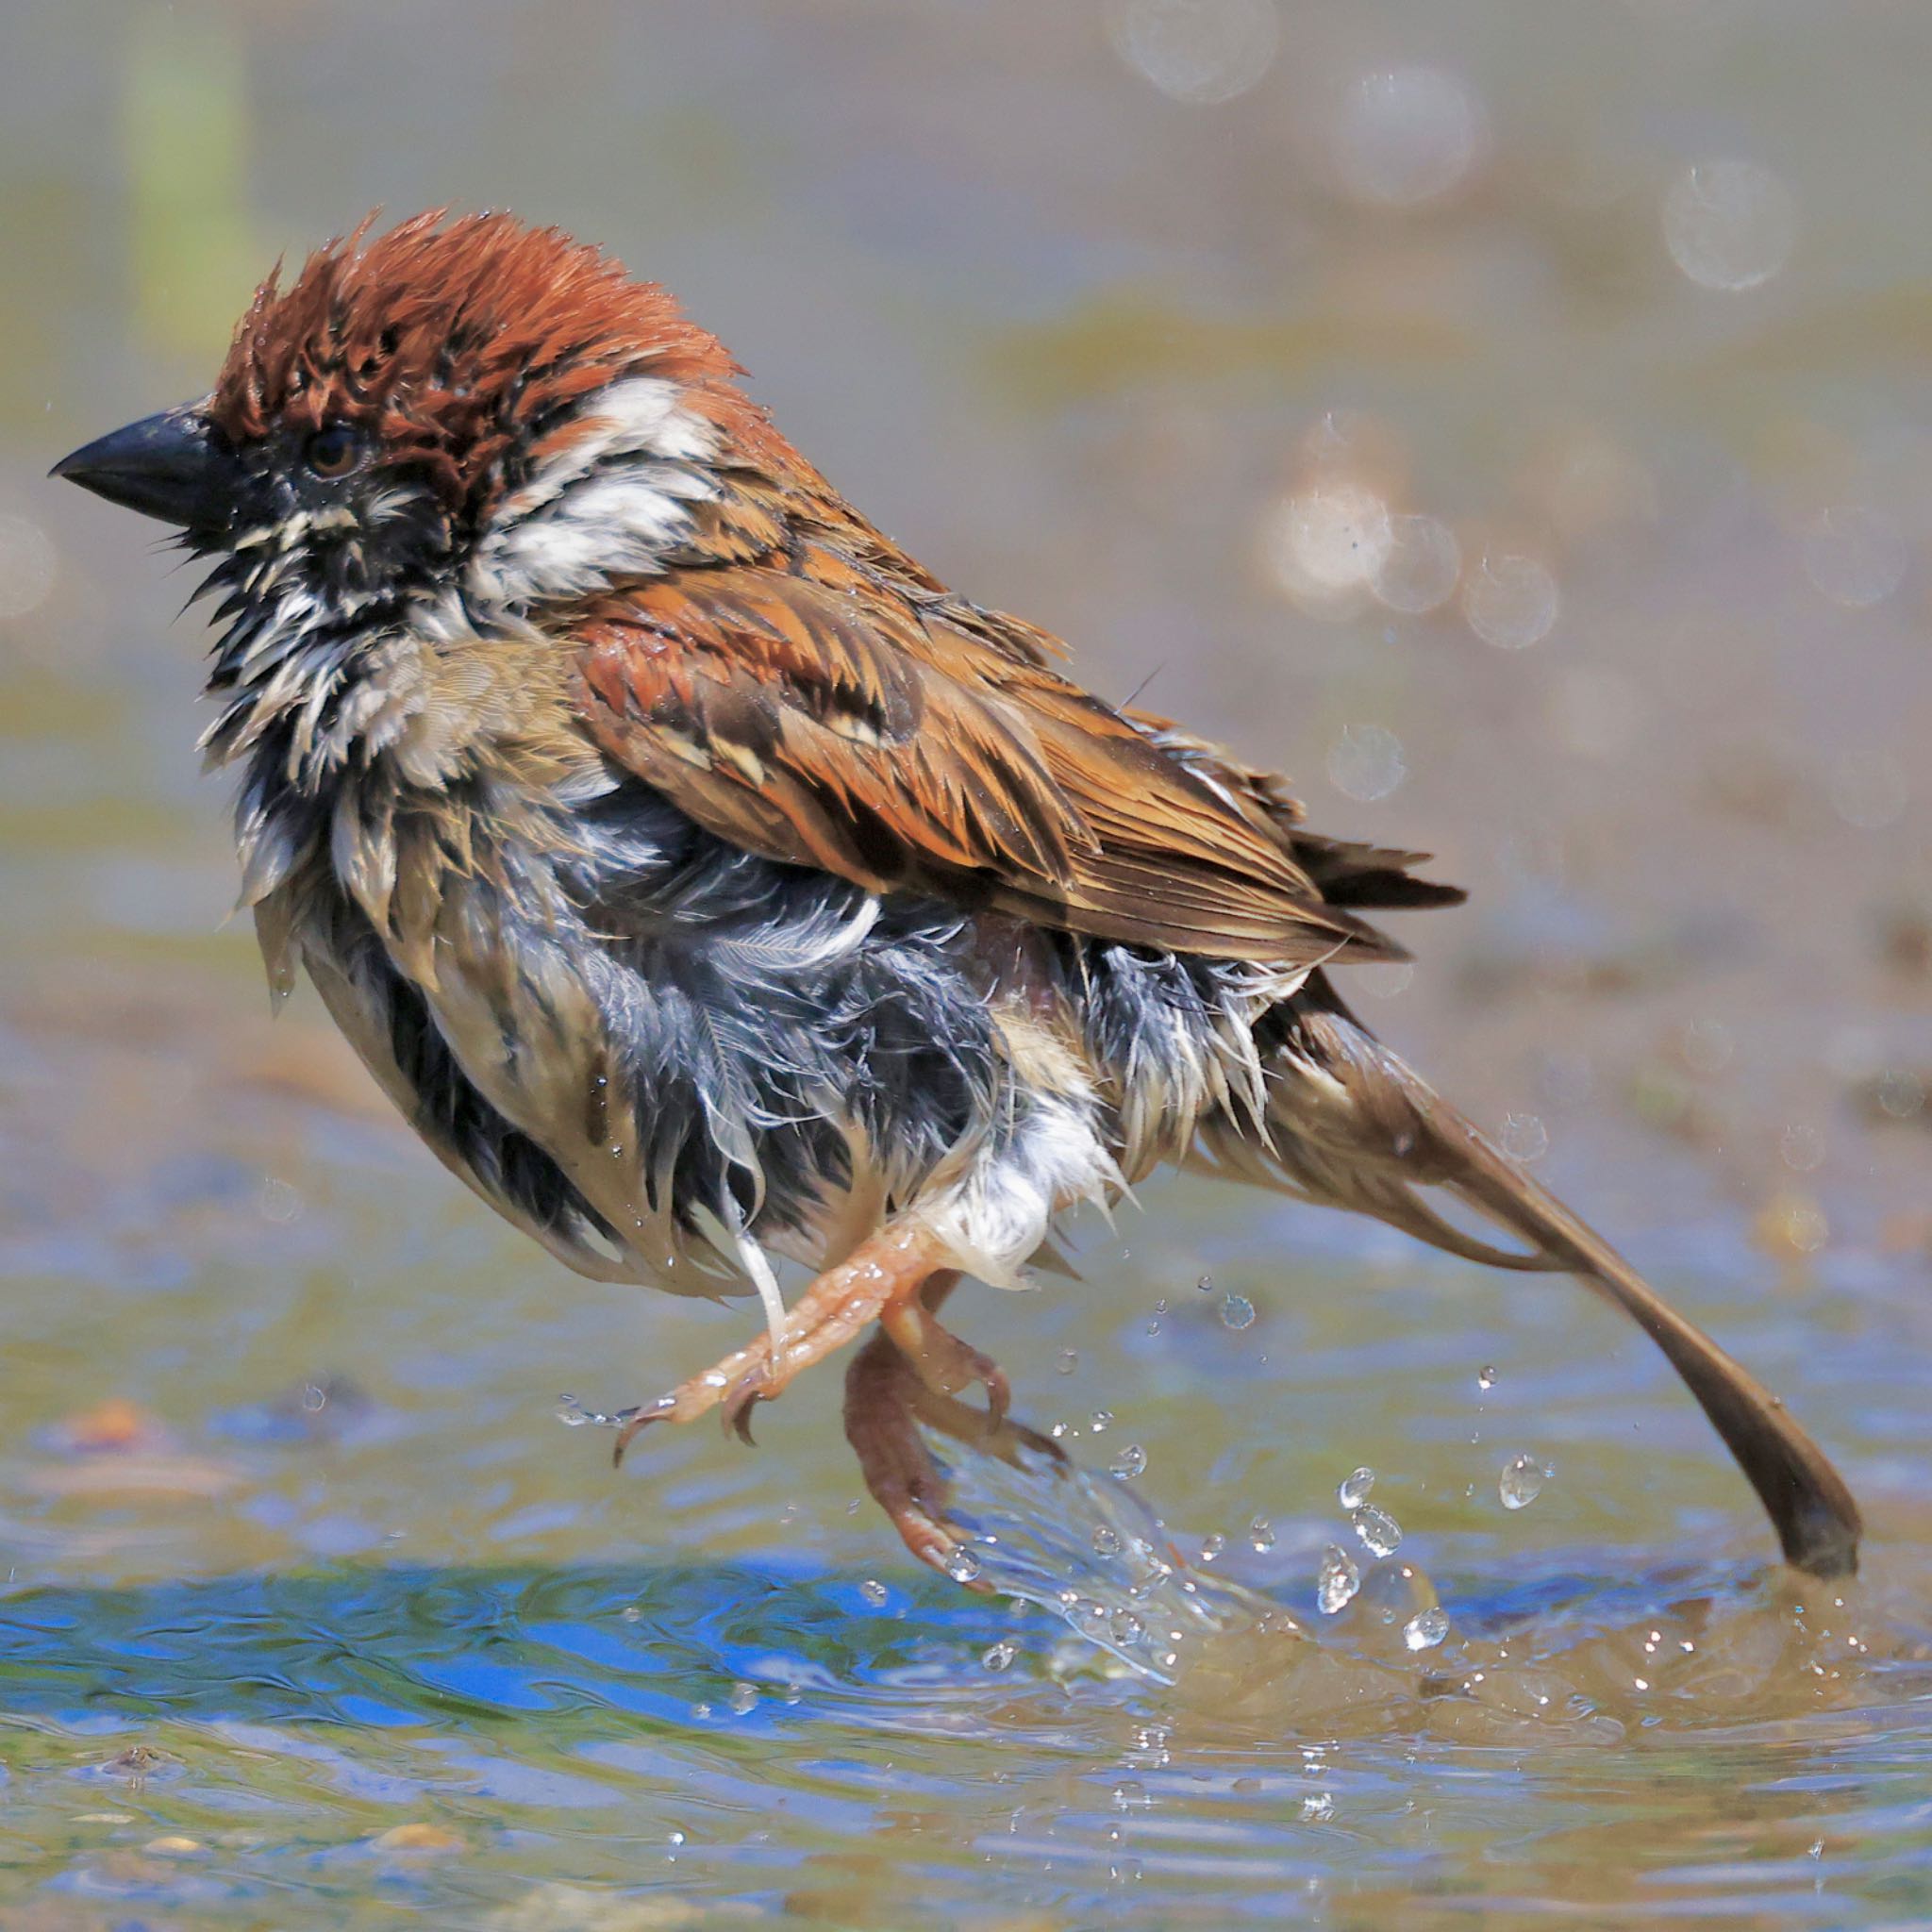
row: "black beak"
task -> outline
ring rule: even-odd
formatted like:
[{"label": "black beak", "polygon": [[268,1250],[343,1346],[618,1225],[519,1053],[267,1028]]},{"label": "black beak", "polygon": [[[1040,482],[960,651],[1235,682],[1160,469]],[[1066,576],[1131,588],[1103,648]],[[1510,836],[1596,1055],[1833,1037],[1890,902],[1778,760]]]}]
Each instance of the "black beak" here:
[{"label": "black beak", "polygon": [[221,530],[231,518],[241,479],[239,465],[196,406],[189,405],[138,421],[79,448],[55,465],[50,475],[75,482],[112,503],[202,534]]}]

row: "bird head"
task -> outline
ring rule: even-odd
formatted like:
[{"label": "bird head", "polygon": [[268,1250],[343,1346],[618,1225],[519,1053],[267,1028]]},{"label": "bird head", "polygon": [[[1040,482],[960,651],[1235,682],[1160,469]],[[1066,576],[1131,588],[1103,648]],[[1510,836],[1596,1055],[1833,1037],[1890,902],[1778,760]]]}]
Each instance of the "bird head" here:
[{"label": "bird head", "polygon": [[286,289],[273,273],[255,294],[209,394],[105,436],[66,457],[53,472],[115,503],[176,525],[189,550],[219,559],[208,583],[226,625],[210,684],[259,715],[266,685],[286,705],[342,697],[358,662],[399,634],[488,634],[630,578],[704,557],[722,468],[782,466],[783,444],[731,380],[738,371],[714,338],[685,320],[670,296],[591,247],[497,212],[449,220],[432,211],[375,236],[368,223],[313,254]]},{"label": "bird head", "polygon": [[[632,280],[617,261],[552,229],[533,229],[502,213],[449,221],[432,211],[372,238],[369,223],[313,254],[287,289],[274,272],[256,292],[209,395],[131,425],[72,453],[54,471],[113,502],[176,525],[193,550],[258,558],[277,579],[296,578],[345,615],[375,606],[456,593],[487,608],[522,606],[598,587],[594,577],[644,571],[694,534],[689,507],[713,494],[712,467],[729,443],[771,433],[731,384],[736,369],[715,339],[685,320],[664,290]],[[596,572],[573,566],[594,532]]]}]

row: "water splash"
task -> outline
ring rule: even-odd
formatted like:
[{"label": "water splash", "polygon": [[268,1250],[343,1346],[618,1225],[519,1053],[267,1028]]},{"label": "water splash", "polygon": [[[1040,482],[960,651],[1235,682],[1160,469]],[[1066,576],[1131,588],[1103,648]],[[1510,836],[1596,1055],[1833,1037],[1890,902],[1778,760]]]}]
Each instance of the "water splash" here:
[{"label": "water splash", "polygon": [[[1160,1520],[1122,1476],[1122,1457],[1106,1476],[1022,1445],[1009,1461],[929,1437],[928,1447],[949,1480],[950,1517],[966,1537],[953,1562],[970,1560],[970,1580],[982,1588],[1041,1607],[1065,1622],[1077,1635],[1141,1676],[1161,1684],[1174,1684],[1190,1657],[1213,1640],[1261,1627],[1294,1634],[1294,1623],[1272,1599],[1192,1563],[1183,1555]],[[1135,1456],[1130,1473],[1138,1475],[1145,1457]]]},{"label": "water splash", "polygon": [[1499,1474],[1498,1483],[1499,1497],[1505,1508],[1514,1511],[1526,1507],[1540,1495],[1552,1470],[1536,1458],[1526,1454],[1517,1454],[1507,1460]]},{"label": "water splash", "polygon": [[1449,1633],[1450,1624],[1446,1613],[1438,1606],[1432,1606],[1418,1612],[1405,1623],[1402,1633],[1405,1646],[1409,1652],[1420,1652],[1441,1644]]},{"label": "water splash", "polygon": [[565,1393],[558,1396],[555,1418],[565,1426],[575,1428],[589,1426],[620,1428],[636,1413],[634,1409],[607,1412],[583,1406],[575,1395]]},{"label": "water splash", "polygon": [[1375,1471],[1367,1467],[1360,1467],[1352,1472],[1338,1487],[1338,1500],[1343,1509],[1352,1512],[1365,1504],[1375,1483]]},{"label": "water splash", "polygon": [[1346,1551],[1337,1544],[1331,1543],[1324,1548],[1317,1576],[1317,1598],[1319,1607],[1324,1615],[1336,1615],[1352,1601],[1360,1589],[1361,1579],[1359,1568]]},{"label": "water splash", "polygon": [[1352,1511],[1351,1524],[1358,1539],[1376,1557],[1388,1557],[1400,1544],[1403,1536],[1400,1525],[1392,1516],[1374,1505],[1366,1505]]}]

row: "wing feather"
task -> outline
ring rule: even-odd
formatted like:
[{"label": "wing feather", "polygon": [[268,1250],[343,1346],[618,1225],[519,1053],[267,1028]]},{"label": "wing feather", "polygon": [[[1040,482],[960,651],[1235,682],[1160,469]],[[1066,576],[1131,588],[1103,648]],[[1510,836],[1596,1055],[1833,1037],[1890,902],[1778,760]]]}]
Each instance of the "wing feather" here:
[{"label": "wing feather", "polygon": [[611,593],[577,621],[579,717],[600,747],[716,834],[776,859],[820,867],[878,891],[913,891],[1092,936],[1195,954],[1289,965],[1404,957],[1400,948],[1325,895],[1316,874],[1339,869],[1314,847],[1315,868],[1300,862],[1273,806],[1235,767],[1199,771],[1142,723],[1115,711],[1050,668],[1045,634],[848,558],[807,551],[753,564],[680,570]]}]

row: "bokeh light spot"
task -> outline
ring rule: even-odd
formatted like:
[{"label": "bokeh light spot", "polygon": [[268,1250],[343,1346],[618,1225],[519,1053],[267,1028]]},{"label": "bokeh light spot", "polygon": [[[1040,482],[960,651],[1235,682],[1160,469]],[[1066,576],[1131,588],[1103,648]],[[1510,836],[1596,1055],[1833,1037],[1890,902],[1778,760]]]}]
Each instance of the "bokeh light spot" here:
[{"label": "bokeh light spot", "polygon": [[1542,641],[1555,626],[1559,608],[1559,592],[1552,574],[1538,558],[1521,553],[1487,552],[1462,582],[1462,610],[1473,630],[1486,641],[1502,649],[1520,650]]},{"label": "bokeh light spot", "polygon": [[1330,158],[1339,188],[1353,200],[1374,206],[1407,207],[1437,199],[1452,192],[1468,177],[1486,142],[1486,118],[1477,99],[1458,76],[1432,67],[1408,67],[1361,75],[1346,92],[1338,107],[1331,132]]},{"label": "bokeh light spot", "polygon": [[1407,778],[1407,763],[1402,741],[1387,728],[1371,724],[1356,724],[1343,727],[1326,758],[1326,772],[1331,783],[1344,795],[1359,802],[1373,802],[1393,794]]},{"label": "bokeh light spot", "polygon": [[1165,94],[1194,105],[1224,103],[1254,87],[1266,74],[1277,52],[1281,31],[1273,0],[1124,0],[1112,12],[1109,36],[1123,59]]},{"label": "bokeh light spot", "polygon": [[1797,240],[1797,208],[1791,193],[1776,176],[1758,165],[1735,158],[1694,163],[1677,176],[1664,195],[1663,230],[1667,248],[1681,273],[1701,287],[1737,291],[1757,288],[1785,268]]}]

